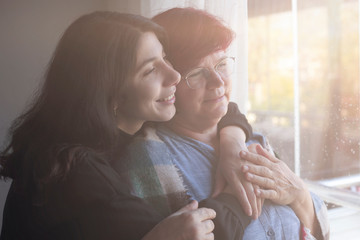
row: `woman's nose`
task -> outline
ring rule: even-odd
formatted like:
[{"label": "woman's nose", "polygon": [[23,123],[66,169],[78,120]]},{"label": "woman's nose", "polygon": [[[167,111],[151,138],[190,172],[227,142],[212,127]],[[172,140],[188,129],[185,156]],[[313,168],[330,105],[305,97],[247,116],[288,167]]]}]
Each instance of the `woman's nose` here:
[{"label": "woman's nose", "polygon": [[168,86],[177,85],[180,81],[181,77],[180,73],[175,70],[171,65],[167,65],[166,68],[166,73],[165,77],[166,85]]},{"label": "woman's nose", "polygon": [[207,79],[207,88],[209,89],[213,89],[218,88],[224,85],[224,81],[219,73],[214,70],[212,70],[208,72]]}]

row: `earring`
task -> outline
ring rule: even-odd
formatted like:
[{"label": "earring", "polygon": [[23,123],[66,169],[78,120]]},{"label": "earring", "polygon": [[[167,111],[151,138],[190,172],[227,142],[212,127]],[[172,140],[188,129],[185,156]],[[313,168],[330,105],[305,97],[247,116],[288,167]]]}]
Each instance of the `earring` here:
[{"label": "earring", "polygon": [[117,117],[117,107],[116,105],[113,109],[114,113],[114,116]]}]

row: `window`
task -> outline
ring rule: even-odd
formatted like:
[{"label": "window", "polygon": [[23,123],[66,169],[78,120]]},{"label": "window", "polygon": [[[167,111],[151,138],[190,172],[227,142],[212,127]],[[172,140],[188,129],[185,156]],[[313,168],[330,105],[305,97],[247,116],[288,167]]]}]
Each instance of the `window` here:
[{"label": "window", "polygon": [[[248,37],[249,55],[248,59],[249,73],[249,98],[248,115],[256,129],[266,133],[275,148],[283,159],[292,159],[288,164],[304,178],[314,180],[324,179],[352,175],[360,173],[360,116],[359,59],[359,16],[358,1],[353,0],[307,1],[298,1],[296,13],[291,8],[291,0],[285,1],[251,1],[249,3]],[[275,9],[271,4],[277,6],[277,2],[283,3]],[[294,13],[298,24],[294,23]],[[297,157],[300,165],[296,166]],[[264,10],[267,5],[269,10]]]},{"label": "window", "polygon": [[248,117],[255,130],[266,134],[278,155],[299,175],[308,181],[309,188],[328,202],[330,221],[330,228],[332,239],[343,239],[345,235],[350,239],[360,233],[358,228],[360,204],[360,106],[359,45],[359,0],[248,0],[248,68],[249,90]]}]

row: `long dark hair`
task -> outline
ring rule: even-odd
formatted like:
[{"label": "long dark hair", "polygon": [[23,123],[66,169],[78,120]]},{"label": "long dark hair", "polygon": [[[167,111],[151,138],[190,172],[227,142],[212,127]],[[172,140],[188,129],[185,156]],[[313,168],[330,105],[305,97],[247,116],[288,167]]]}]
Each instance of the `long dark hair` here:
[{"label": "long dark hair", "polygon": [[45,81],[37,96],[28,110],[16,119],[10,128],[8,144],[0,155],[1,164],[0,175],[3,179],[12,178],[20,188],[31,192],[32,188],[45,189],[54,183],[64,180],[75,163],[90,152],[102,154],[109,152],[114,148],[118,132],[113,106],[121,104],[121,92],[124,82],[130,78],[134,73],[138,40],[144,32],[154,32],[162,44],[166,44],[162,28],[148,19],[137,15],[108,12],[95,12],[81,17],[71,24],[64,33],[54,53],[45,76]]}]

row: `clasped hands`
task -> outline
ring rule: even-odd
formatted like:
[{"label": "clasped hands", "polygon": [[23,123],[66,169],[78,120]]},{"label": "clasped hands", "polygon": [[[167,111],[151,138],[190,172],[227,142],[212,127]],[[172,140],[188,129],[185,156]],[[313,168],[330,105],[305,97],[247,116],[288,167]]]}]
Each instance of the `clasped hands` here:
[{"label": "clasped hands", "polygon": [[255,219],[260,215],[264,199],[268,199],[277,204],[284,205],[288,205],[293,208],[304,201],[308,192],[304,183],[299,177],[294,174],[284,162],[278,159],[258,144],[253,144],[247,147],[242,149],[238,155],[237,159],[228,156],[223,158],[219,163],[216,179],[216,183],[213,196],[215,196],[223,191],[235,195],[239,201],[245,213]]}]

